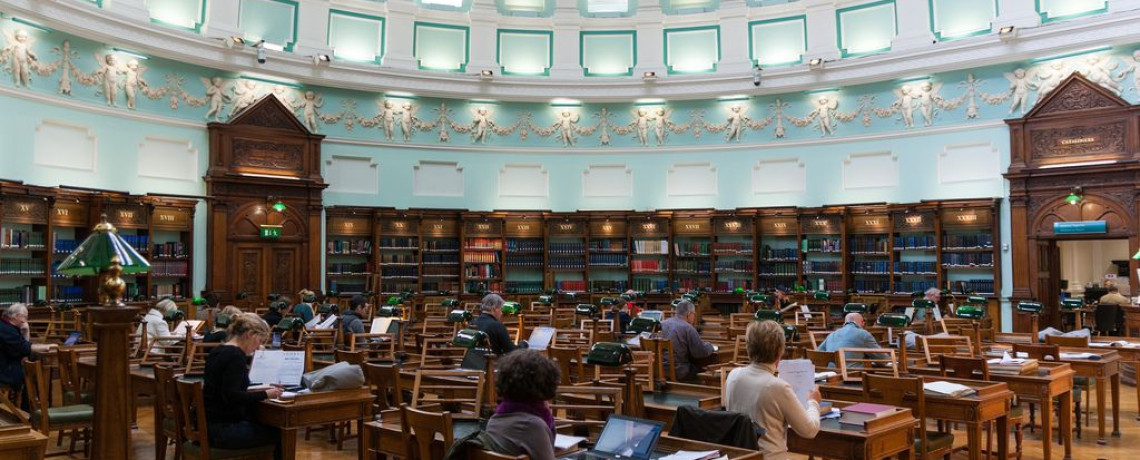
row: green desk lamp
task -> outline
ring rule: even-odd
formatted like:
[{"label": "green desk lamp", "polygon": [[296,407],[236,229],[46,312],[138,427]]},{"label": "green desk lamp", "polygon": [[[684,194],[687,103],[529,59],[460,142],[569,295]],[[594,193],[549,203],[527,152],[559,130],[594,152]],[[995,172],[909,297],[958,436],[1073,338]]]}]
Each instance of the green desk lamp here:
[{"label": "green desk lamp", "polygon": [[488,337],[486,333],[482,331],[474,329],[462,329],[453,337],[452,344],[457,347],[472,349],[473,348],[485,348],[488,341]]},{"label": "green desk lamp", "polygon": [[843,307],[843,313],[856,313],[865,314],[869,312],[869,308],[867,304],[863,303],[846,303]]},{"label": "green desk lamp", "polygon": [[126,285],[119,275],[144,273],[150,270],[150,264],[129,244],[119,236],[115,227],[107,222],[105,214],[101,222],[95,226],[94,231],[56,268],[59,274],[75,276],[99,275],[98,301],[105,306],[122,306],[122,296]]},{"label": "green desk lamp", "polygon": [[645,332],[653,333],[658,331],[660,327],[660,322],[652,318],[639,316],[631,320],[630,324],[627,327],[627,332],[630,333],[639,334]]},{"label": "green desk lamp", "polygon": [[1083,300],[1078,298],[1067,298],[1062,300],[1060,305],[1062,310],[1074,310],[1082,308],[1084,304]]},{"label": "green desk lamp", "polygon": [[517,302],[512,301],[508,301],[503,303],[502,310],[504,314],[515,314],[519,313],[522,309],[521,305]]},{"label": "green desk lamp", "polygon": [[754,320],[760,321],[765,320],[769,320],[781,323],[783,322],[783,318],[782,313],[776,310],[757,310],[754,315]]},{"label": "green desk lamp", "polygon": [[812,297],[816,300],[828,301],[831,300],[831,296],[830,292],[826,291],[815,291]]}]

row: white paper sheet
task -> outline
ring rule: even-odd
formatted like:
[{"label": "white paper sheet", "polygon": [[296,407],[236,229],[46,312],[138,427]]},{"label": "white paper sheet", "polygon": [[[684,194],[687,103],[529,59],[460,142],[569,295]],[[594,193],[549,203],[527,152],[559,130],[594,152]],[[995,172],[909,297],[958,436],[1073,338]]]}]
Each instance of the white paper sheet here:
[{"label": "white paper sheet", "polygon": [[172,332],[173,335],[186,335],[188,329],[196,331],[203,321],[199,320],[185,320],[180,322]]},{"label": "white paper sheet", "polygon": [[808,394],[815,386],[815,375],[814,366],[810,360],[804,359],[799,359],[795,360],[780,360],[777,371],[780,378],[790,384],[794,392],[801,403],[805,408],[808,406]]},{"label": "white paper sheet", "polygon": [[811,317],[809,307],[808,305],[803,305],[799,308],[803,314],[804,315],[802,315],[805,320],[810,320]]},{"label": "white paper sheet", "polygon": [[914,317],[915,309],[914,307],[907,307],[905,310],[905,314],[909,321],[913,321]]},{"label": "white paper sheet", "polygon": [[322,320],[322,319],[321,315],[317,314],[310,321],[305,324],[305,328],[308,329],[312,329],[316,327]]},{"label": "white paper sheet", "polygon": [[327,329],[331,328],[337,319],[337,315],[330,314],[327,318],[316,326],[317,329]]},{"label": "white paper sheet", "polygon": [[375,334],[383,334],[387,332],[393,320],[392,318],[375,318],[372,322],[370,329],[370,333]]},{"label": "white paper sheet", "polygon": [[697,460],[712,459],[720,456],[720,452],[715,450],[711,451],[684,451],[682,450],[666,456],[660,457],[660,460]]},{"label": "white paper sheet", "polygon": [[586,438],[560,434],[556,434],[556,437],[554,441],[554,447],[558,450],[564,450],[569,449],[588,439]]},{"label": "white paper sheet", "polygon": [[300,351],[260,350],[255,352],[249,375],[252,384],[272,384],[290,386],[300,385],[301,377],[304,372],[304,352]]}]

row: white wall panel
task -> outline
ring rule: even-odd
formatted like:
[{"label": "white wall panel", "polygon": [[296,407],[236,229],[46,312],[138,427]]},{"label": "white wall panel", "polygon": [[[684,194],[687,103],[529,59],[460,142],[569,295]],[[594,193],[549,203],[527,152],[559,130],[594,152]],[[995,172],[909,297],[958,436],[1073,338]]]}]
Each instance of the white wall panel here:
[{"label": "white wall panel", "polygon": [[197,182],[199,176],[198,171],[199,153],[190,140],[168,138],[156,136],[147,136],[138,146],[137,174],[141,176]]},{"label": "white wall panel", "polygon": [[939,183],[945,184],[961,182],[1001,180],[1000,161],[1000,152],[992,143],[985,143],[958,145],[947,145],[943,151],[938,154],[938,165]]},{"label": "white wall panel", "polygon": [[327,161],[324,175],[325,181],[330,184],[328,190],[334,192],[369,194],[379,194],[379,166],[371,158],[363,157],[334,156]]},{"label": "white wall panel", "polygon": [[498,179],[498,196],[503,197],[549,197],[549,173],[539,164],[508,164],[499,170]]},{"label": "white wall panel", "polygon": [[97,137],[92,130],[85,126],[55,120],[45,119],[35,128],[34,141],[34,163],[39,165],[95,172],[98,154]]},{"label": "white wall panel", "polygon": [[806,191],[806,165],[798,158],[763,160],[757,162],[752,171],[752,193],[777,193]]},{"label": "white wall panel", "polygon": [[589,166],[583,173],[583,197],[628,197],[633,196],[633,172],[623,164],[598,164]]},{"label": "white wall panel", "polygon": [[843,189],[877,188],[884,187],[897,187],[899,182],[898,158],[889,151],[873,152],[852,154],[843,160]]},{"label": "white wall panel", "polygon": [[414,174],[413,195],[420,196],[464,197],[464,179],[463,168],[459,167],[458,162],[441,162],[421,161],[414,168]]},{"label": "white wall panel", "polygon": [[668,170],[666,181],[667,196],[701,196],[716,195],[718,190],[717,181],[717,168],[710,163],[681,163],[675,164]]}]

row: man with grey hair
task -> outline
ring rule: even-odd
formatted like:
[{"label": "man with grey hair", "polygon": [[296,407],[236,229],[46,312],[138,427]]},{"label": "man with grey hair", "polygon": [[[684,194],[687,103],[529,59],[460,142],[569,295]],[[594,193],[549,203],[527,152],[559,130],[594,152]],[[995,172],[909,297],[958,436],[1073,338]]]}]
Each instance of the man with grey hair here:
[{"label": "man with grey hair", "polygon": [[490,348],[493,354],[500,356],[513,350],[517,347],[511,341],[510,336],[506,328],[500,321],[504,300],[498,294],[488,294],[481,300],[480,315],[473,320],[472,324],[474,328],[487,334]]},{"label": "man with grey hair", "polygon": [[56,344],[31,344],[30,339],[30,329],[28,325],[28,311],[27,306],[21,303],[14,303],[7,308],[0,319],[0,385],[6,386],[15,390],[21,389],[24,383],[24,374],[22,360],[30,357],[37,353],[48,352],[55,348]]},{"label": "man with grey hair", "polygon": [[[827,337],[819,346],[819,351],[832,352],[848,348],[873,349],[881,348],[878,343],[870,333],[864,329],[865,321],[861,313],[853,312],[847,314],[844,319],[845,323],[840,329],[830,333]],[[847,352],[845,356],[849,359],[863,359],[870,358],[874,359],[885,358],[890,356],[885,354],[869,353]]]},{"label": "man with grey hair", "polygon": [[694,304],[687,300],[678,303],[674,309],[675,315],[661,323],[661,336],[670,340],[673,346],[673,354],[672,359],[677,378],[681,381],[693,381],[697,380],[700,369],[699,361],[706,360],[714,354],[716,350],[713,345],[702,340],[699,333],[694,326],[697,318]]}]

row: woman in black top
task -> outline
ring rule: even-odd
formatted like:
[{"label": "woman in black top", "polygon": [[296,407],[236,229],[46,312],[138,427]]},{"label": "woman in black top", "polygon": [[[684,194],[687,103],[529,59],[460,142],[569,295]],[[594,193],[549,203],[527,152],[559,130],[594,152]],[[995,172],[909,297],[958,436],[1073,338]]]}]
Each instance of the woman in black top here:
[{"label": "woman in black top", "polygon": [[204,398],[210,443],[214,447],[226,449],[245,449],[268,445],[277,445],[276,458],[280,458],[280,430],[254,421],[254,405],[263,400],[281,397],[281,388],[273,388],[263,391],[249,391],[249,356],[259,349],[270,334],[269,326],[254,313],[242,313],[232,318],[228,331],[228,341],[211,351],[207,358],[204,377]]}]

